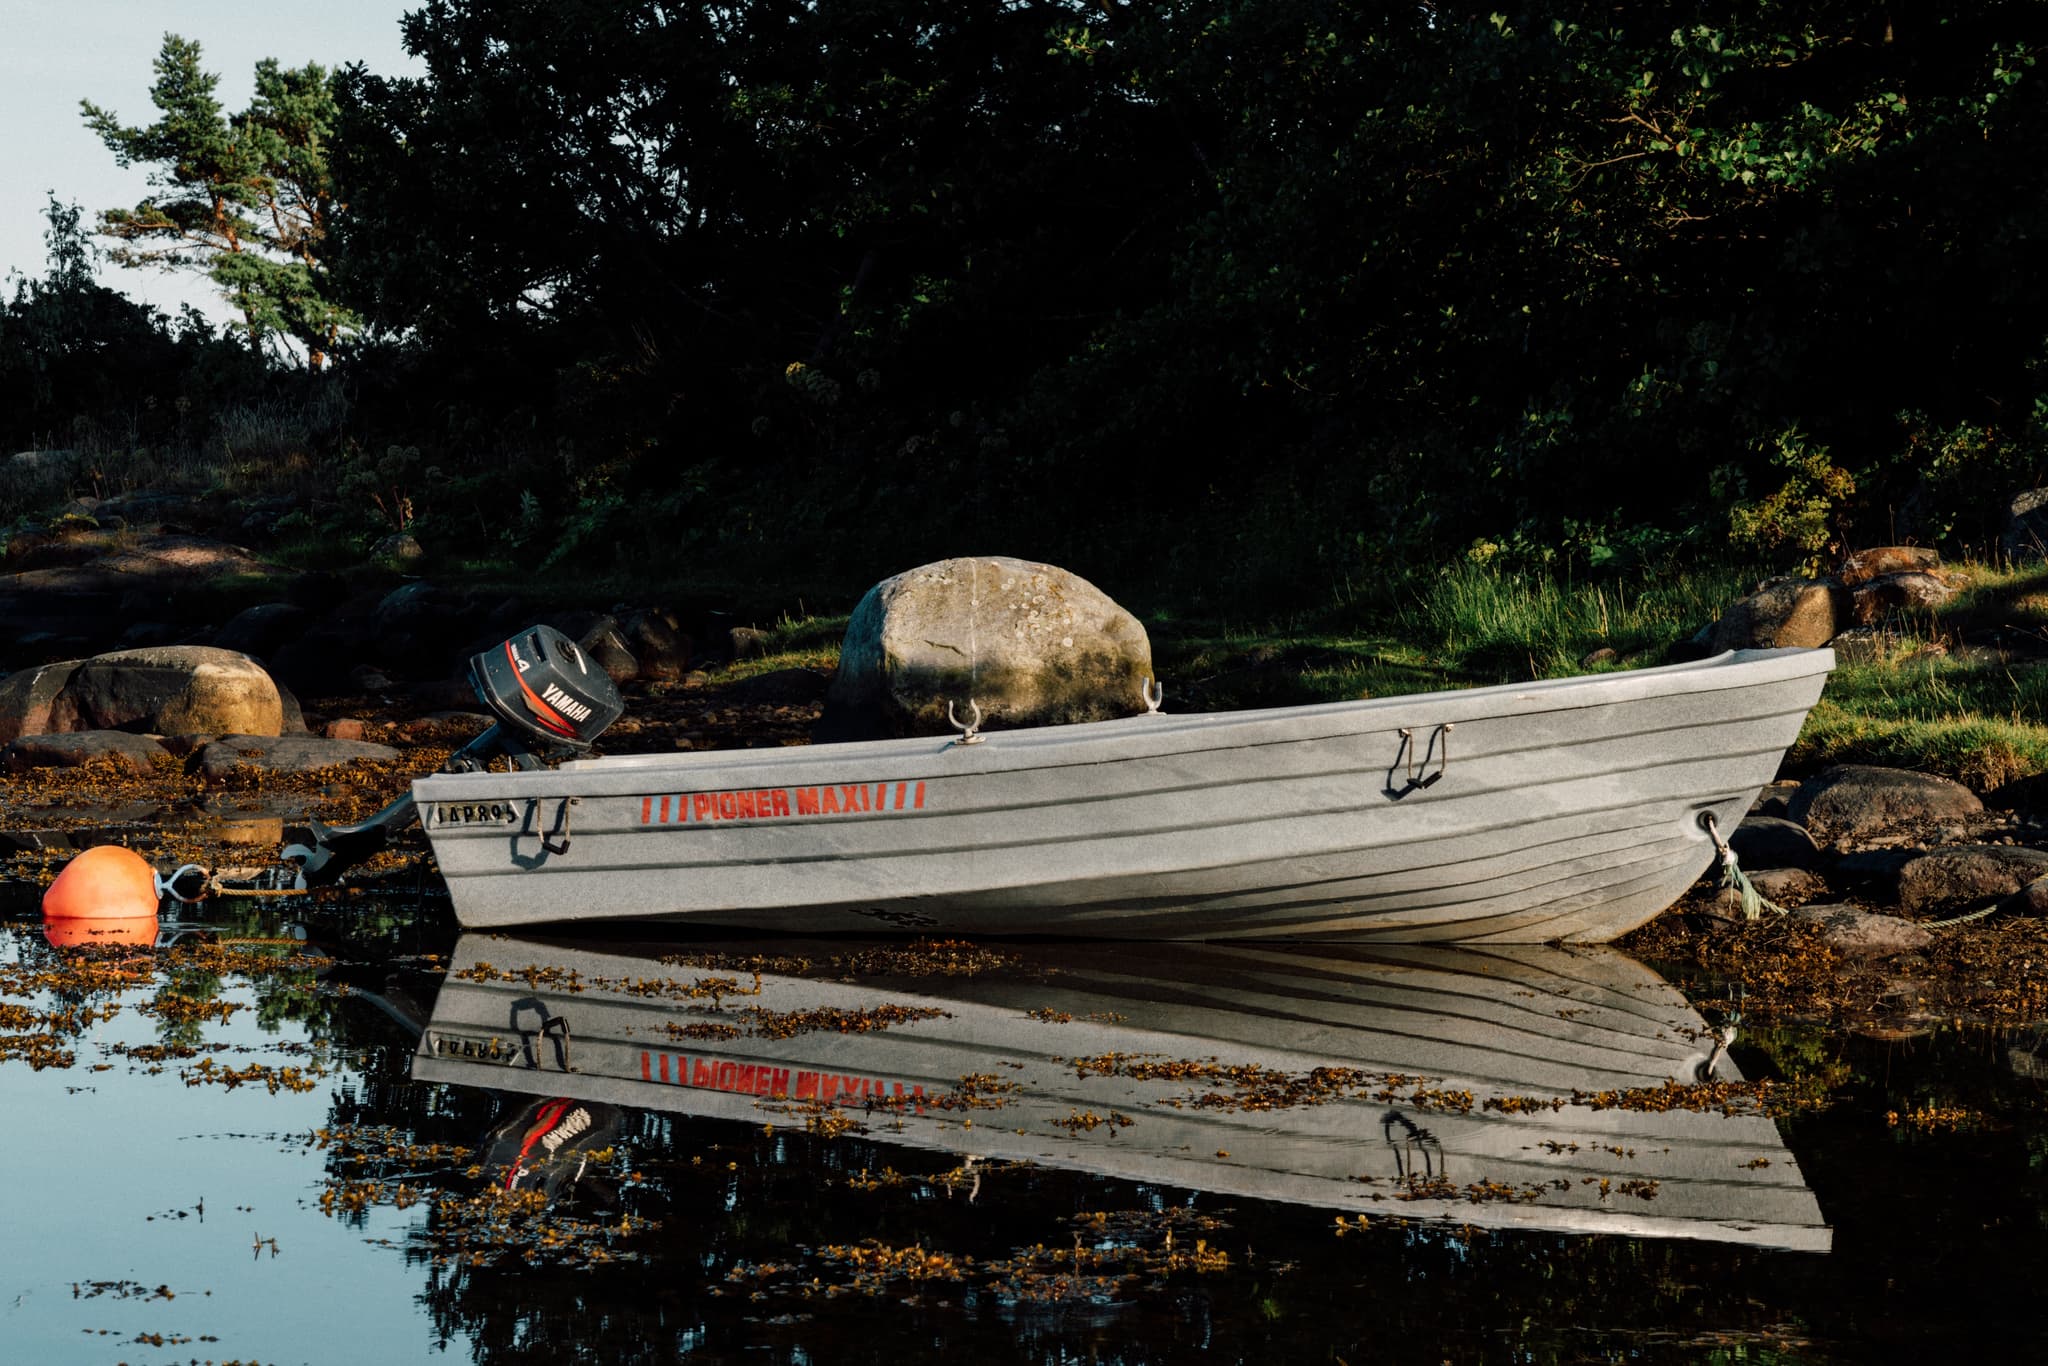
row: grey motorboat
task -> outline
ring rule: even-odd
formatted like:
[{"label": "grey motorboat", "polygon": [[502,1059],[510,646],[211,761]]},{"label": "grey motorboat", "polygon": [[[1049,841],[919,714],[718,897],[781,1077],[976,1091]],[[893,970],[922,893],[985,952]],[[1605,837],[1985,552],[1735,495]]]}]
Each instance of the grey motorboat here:
[{"label": "grey motorboat", "polygon": [[[1234,713],[1154,714],[1073,726],[779,749],[574,759],[557,767],[443,773],[417,779],[412,792],[460,921],[470,928],[600,920],[687,920],[811,934],[881,929],[1157,939],[1273,938],[1482,942],[1605,941],[1658,915],[1710,865],[1716,849],[1703,817],[1731,830],[1776,771],[1834,663],[1826,649],[1741,651],[1682,665],[1487,688]],[[479,689],[508,720],[568,741],[616,716],[618,702],[576,692],[595,668],[565,641],[537,630],[506,645],[513,664],[479,656]]]}]

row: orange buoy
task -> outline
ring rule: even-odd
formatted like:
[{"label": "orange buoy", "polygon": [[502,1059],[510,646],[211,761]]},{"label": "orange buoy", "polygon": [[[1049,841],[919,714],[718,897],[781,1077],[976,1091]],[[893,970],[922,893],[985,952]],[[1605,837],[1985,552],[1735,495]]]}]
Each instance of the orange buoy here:
[{"label": "orange buoy", "polygon": [[155,944],[159,926],[156,915],[134,917],[64,918],[46,918],[43,927],[45,938],[54,947],[62,949],[92,944],[101,944],[148,947]]},{"label": "orange buoy", "polygon": [[66,864],[44,895],[42,905],[45,920],[94,920],[156,918],[159,901],[155,870],[136,852],[121,846],[98,846],[81,852]]}]

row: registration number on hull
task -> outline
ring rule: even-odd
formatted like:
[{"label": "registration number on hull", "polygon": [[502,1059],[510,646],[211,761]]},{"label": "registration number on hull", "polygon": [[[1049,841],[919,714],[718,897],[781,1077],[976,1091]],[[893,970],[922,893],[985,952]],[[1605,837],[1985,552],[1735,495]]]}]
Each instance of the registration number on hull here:
[{"label": "registration number on hull", "polygon": [[511,823],[519,818],[518,804],[508,801],[458,803],[446,802],[433,804],[432,823],[437,827],[457,825],[497,825]]}]

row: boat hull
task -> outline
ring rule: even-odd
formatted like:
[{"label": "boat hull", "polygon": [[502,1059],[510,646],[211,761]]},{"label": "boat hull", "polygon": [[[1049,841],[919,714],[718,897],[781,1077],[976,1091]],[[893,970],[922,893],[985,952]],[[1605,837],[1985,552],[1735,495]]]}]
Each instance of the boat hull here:
[{"label": "boat hull", "polygon": [[1752,651],[1685,666],[1525,685],[1243,713],[1170,715],[988,735],[979,745],[932,739],[583,761],[540,772],[434,775],[413,790],[460,920],[471,928],[608,919],[683,919],[816,934],[868,929],[1179,939],[1295,937],[1484,942],[1603,941],[1645,922],[1680,896],[1713,859],[1702,813],[1731,830],[1775,771],[1833,665],[1829,651]]}]

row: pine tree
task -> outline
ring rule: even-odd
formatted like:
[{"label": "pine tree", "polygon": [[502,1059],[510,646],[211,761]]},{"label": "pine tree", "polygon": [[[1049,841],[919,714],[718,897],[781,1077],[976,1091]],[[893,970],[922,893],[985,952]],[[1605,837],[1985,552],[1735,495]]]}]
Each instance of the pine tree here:
[{"label": "pine tree", "polygon": [[151,96],[160,118],[148,127],[124,126],[112,112],[82,100],[84,119],[124,167],[149,166],[154,193],[132,209],[109,209],[100,214],[100,231],[120,244],[109,254],[120,265],[194,270],[205,274],[240,313],[251,346],[261,351],[270,339],[289,336],[304,348],[310,368],[318,370],[340,336],[354,329],[354,317],[329,297],[327,270],[320,256],[334,206],[327,160],[335,112],[332,76],[317,63],[289,70],[270,58],[256,65],[256,95],[248,111],[229,119],[216,95],[218,76],[202,70],[200,44],[168,33],[156,61]]}]

